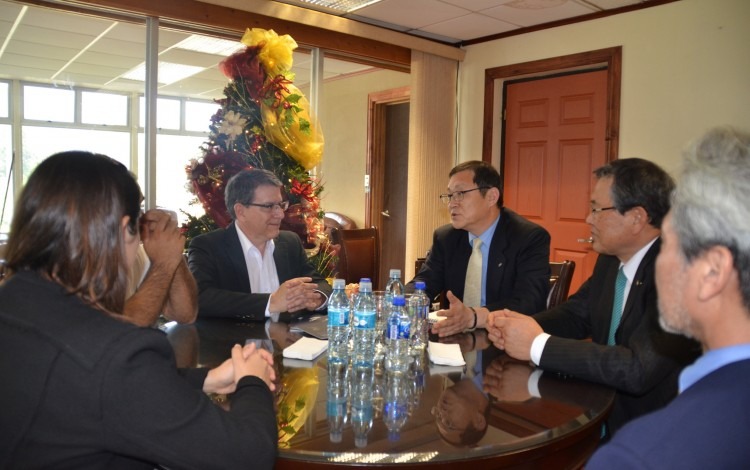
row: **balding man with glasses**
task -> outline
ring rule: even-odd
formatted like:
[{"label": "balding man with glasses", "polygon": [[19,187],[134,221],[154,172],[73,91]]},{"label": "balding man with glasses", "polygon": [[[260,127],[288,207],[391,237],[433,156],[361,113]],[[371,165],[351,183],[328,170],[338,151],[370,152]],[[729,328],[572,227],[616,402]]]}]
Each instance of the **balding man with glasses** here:
[{"label": "balding man with glasses", "polygon": [[442,337],[484,327],[489,311],[506,308],[529,314],[544,310],[549,289],[550,270],[549,266],[550,236],[544,228],[527,220],[503,206],[502,180],[497,170],[488,163],[480,161],[467,161],[450,170],[447,192],[439,197],[448,207],[451,223],[435,230],[432,247],[421,269],[406,288],[412,289],[417,280],[425,282],[427,294],[432,298],[444,292],[450,308],[439,311],[438,315],[445,318],[433,325],[433,332]]},{"label": "balding man with glasses", "polygon": [[273,318],[284,312],[311,311],[322,309],[326,304],[331,288],[322,275],[310,264],[298,235],[292,232],[279,230],[288,204],[282,197],[283,185],[273,173],[260,169],[243,170],[230,179],[225,190],[226,207],[233,220],[229,227],[193,238],[188,249],[189,265],[198,285],[199,295],[199,317],[229,317],[255,321],[265,321],[267,317]]}]

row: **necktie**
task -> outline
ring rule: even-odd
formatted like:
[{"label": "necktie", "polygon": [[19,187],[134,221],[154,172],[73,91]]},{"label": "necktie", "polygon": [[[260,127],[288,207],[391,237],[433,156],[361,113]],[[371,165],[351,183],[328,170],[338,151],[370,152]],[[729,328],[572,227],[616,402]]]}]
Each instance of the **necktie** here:
[{"label": "necktie", "polygon": [[624,293],[627,281],[627,278],[623,272],[623,268],[621,265],[616,279],[615,288],[614,300],[612,312],[612,317],[607,345],[615,345],[615,334],[619,326],[623,312],[624,300]]},{"label": "necktie", "polygon": [[471,307],[476,307],[481,306],[482,270],[482,257],[481,248],[482,240],[476,237],[473,241],[473,249],[468,264],[466,274],[463,301],[464,305]]}]

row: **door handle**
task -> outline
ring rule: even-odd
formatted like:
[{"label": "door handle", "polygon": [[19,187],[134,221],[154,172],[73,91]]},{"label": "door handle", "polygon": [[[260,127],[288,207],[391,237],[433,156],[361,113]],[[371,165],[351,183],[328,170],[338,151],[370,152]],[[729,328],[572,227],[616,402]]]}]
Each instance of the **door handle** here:
[{"label": "door handle", "polygon": [[388,210],[386,210],[381,212],[381,215],[387,218],[390,218],[390,215]]}]

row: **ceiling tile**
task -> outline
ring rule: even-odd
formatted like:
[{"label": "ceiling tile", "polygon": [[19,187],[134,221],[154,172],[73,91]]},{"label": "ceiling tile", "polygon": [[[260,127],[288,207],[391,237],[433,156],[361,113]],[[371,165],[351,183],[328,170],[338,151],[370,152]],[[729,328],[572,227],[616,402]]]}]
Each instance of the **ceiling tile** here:
[{"label": "ceiling tile", "polygon": [[355,11],[357,15],[363,16],[416,29],[428,25],[448,20],[456,16],[468,14],[469,10],[445,3],[432,0],[386,0]]},{"label": "ceiling tile", "polygon": [[522,27],[534,26],[548,22],[594,13],[598,10],[570,1],[561,5],[549,8],[535,9],[530,9],[514,8],[507,6],[500,6],[483,11],[482,13],[494,18],[503,20]]},{"label": "ceiling tile", "polygon": [[422,28],[424,31],[447,36],[449,35],[461,40],[467,40],[475,38],[510,31],[518,27],[515,25],[492,18],[474,13],[447,21],[435,24]]}]

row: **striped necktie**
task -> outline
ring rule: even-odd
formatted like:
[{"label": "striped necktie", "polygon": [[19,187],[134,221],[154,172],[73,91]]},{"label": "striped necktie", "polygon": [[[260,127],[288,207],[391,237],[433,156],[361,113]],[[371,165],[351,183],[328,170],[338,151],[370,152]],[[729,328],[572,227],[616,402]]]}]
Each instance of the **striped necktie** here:
[{"label": "striped necktie", "polygon": [[624,304],[624,293],[627,282],[627,278],[624,273],[622,265],[621,265],[616,279],[614,299],[612,313],[612,317],[607,345],[615,345],[615,335],[621,321]]},{"label": "striped necktie", "polygon": [[482,243],[480,238],[473,239],[473,246],[472,253],[469,259],[466,274],[463,301],[464,305],[471,307],[477,307],[481,306],[482,272],[482,253],[480,248]]}]

